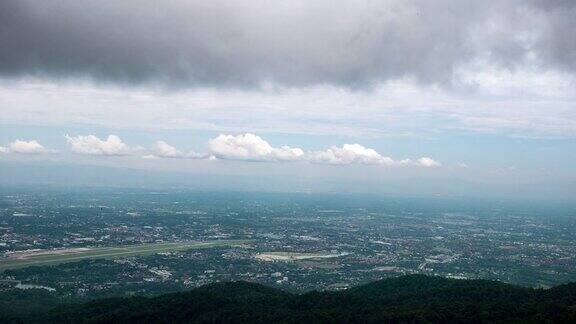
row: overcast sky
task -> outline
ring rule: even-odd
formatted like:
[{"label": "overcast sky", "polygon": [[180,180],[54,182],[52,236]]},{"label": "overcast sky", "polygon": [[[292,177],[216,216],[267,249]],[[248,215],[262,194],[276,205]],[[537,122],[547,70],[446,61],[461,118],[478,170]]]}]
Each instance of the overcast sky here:
[{"label": "overcast sky", "polygon": [[259,189],[278,188],[289,190],[332,190],[347,187],[369,192],[436,195],[483,194],[572,197],[576,192],[576,0],[437,1],[423,0],[353,1],[326,0],[288,1],[76,0],[0,0],[0,164],[13,166],[70,165],[92,165],[208,175],[262,179]]}]

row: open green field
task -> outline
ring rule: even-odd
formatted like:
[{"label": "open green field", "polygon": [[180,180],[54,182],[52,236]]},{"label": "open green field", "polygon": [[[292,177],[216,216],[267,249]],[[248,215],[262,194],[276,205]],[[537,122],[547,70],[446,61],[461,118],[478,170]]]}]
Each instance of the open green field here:
[{"label": "open green field", "polygon": [[52,265],[89,259],[108,259],[124,257],[147,255],[164,252],[182,251],[192,249],[198,249],[233,246],[240,245],[248,242],[248,240],[216,240],[199,242],[198,241],[178,242],[172,242],[154,243],[137,245],[95,248],[91,248],[84,250],[71,249],[69,250],[54,250],[42,251],[42,253],[28,255],[17,258],[13,258],[5,259],[0,261],[0,272],[10,269],[15,269],[30,266]]}]

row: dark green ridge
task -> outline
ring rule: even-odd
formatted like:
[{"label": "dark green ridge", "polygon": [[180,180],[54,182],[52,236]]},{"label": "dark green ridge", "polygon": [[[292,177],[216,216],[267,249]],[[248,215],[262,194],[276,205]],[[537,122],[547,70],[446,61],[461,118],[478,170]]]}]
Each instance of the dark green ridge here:
[{"label": "dark green ridge", "polygon": [[420,275],[412,275],[381,280],[339,292],[312,292],[304,294],[293,294],[254,283],[244,282],[215,283],[185,292],[168,294],[152,297],[108,298],[83,303],[58,305],[35,315],[5,316],[0,321],[5,322],[46,323],[275,323],[478,323],[576,323],[576,283],[566,284],[546,290],[521,287],[494,281],[478,280],[460,280]]}]

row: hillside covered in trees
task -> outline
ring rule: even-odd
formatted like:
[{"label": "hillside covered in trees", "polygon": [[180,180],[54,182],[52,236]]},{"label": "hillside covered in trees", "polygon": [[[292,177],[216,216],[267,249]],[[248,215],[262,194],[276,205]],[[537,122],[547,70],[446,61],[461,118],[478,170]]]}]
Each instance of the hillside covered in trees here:
[{"label": "hillside covered in trees", "polygon": [[325,322],[346,322],[350,323],[379,322],[425,323],[430,322],[446,323],[477,322],[542,322],[576,323],[576,284],[567,284],[544,290],[520,287],[497,282],[481,280],[458,280],[418,275],[412,275],[378,281],[339,292],[312,292],[304,294],[293,294],[254,283],[242,282],[216,283],[185,292],[169,294],[153,297],[112,298],[95,300],[85,303],[59,305],[42,314],[7,318],[3,320],[16,322],[69,323],[83,322],[94,323],[142,323],[147,322],[180,323],[195,322],[208,323]]}]

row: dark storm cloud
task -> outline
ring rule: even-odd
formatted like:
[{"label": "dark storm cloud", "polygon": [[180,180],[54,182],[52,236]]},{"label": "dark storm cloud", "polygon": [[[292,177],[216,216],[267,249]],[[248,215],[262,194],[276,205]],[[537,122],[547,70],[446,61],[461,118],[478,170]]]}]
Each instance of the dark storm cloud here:
[{"label": "dark storm cloud", "polygon": [[426,84],[451,84],[457,81],[456,69],[480,61],[509,68],[527,64],[570,72],[576,71],[576,8],[573,1],[466,1],[458,0],[436,1],[415,0],[397,1],[235,1],[213,0],[209,1],[101,0],[88,1],[70,0],[0,0],[0,74],[5,78],[33,75],[52,78],[85,77],[101,81],[129,84],[154,83],[177,87],[199,86],[234,87],[257,86],[267,82],[292,86],[326,84],[359,87],[396,78],[409,77]]},{"label": "dark storm cloud", "polygon": [[538,39],[537,46],[534,47],[543,60],[562,69],[572,72],[576,72],[576,1],[572,0],[557,0],[555,1],[537,0],[536,4],[546,18],[546,24],[542,26],[541,32],[543,36]]}]

